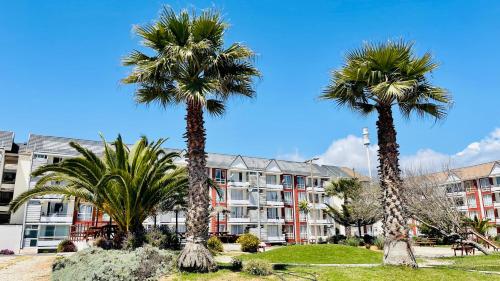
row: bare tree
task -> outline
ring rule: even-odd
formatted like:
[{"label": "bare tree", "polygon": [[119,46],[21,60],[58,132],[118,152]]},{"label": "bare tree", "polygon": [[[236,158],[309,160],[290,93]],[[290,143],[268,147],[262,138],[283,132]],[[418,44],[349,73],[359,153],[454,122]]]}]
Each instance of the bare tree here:
[{"label": "bare tree", "polygon": [[417,169],[405,171],[404,184],[402,191],[402,196],[404,209],[408,216],[413,218],[420,223],[436,230],[452,241],[472,246],[487,255],[488,251],[478,243],[469,239],[469,232],[464,223],[464,216],[457,208],[457,204],[462,205],[463,203],[459,197],[448,196],[446,188],[441,185],[443,179],[447,174],[446,172],[429,174]]},{"label": "bare tree", "polygon": [[352,199],[351,204],[351,217],[355,222],[358,228],[359,235],[361,235],[360,227],[373,224],[382,219],[383,215],[383,210],[381,204],[381,190],[379,186],[375,184],[370,184],[365,186],[359,190],[359,194]]}]

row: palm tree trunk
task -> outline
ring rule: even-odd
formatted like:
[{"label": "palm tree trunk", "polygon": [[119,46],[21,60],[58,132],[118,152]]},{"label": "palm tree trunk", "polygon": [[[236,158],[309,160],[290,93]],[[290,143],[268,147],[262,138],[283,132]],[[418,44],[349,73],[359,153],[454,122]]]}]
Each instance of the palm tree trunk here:
[{"label": "palm tree trunk", "polygon": [[186,233],[186,244],[184,248],[181,252],[178,259],[178,265],[180,269],[188,271],[205,272],[216,270],[217,266],[213,257],[205,245],[208,238],[209,213],[208,211],[210,202],[208,194],[206,167],[205,140],[206,140],[202,108],[200,104],[193,102],[188,102],[186,119],[187,125],[187,129],[185,137],[187,138],[187,163],[189,183],[188,206],[186,221],[187,232]]},{"label": "palm tree trunk", "polygon": [[343,227],[345,227],[346,238],[350,238],[352,235],[351,228],[350,224],[347,224]]},{"label": "palm tree trunk", "polygon": [[384,213],[383,225],[385,239],[384,248],[384,256],[383,260],[384,264],[397,265],[405,265],[413,267],[417,267],[416,260],[409,239],[407,226],[407,222],[403,214],[403,208],[400,196],[400,190],[402,187],[402,181],[400,177],[399,160],[399,146],[396,140],[396,133],[390,105],[381,105],[377,107],[378,115],[377,128],[379,151],[378,150],[379,162],[379,171],[380,183],[383,194],[383,202],[382,202]]}]

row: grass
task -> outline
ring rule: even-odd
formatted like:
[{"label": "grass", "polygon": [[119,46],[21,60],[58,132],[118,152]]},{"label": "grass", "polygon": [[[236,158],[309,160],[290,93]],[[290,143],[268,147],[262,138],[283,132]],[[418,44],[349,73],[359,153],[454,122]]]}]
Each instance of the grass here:
[{"label": "grass", "polygon": [[[469,256],[458,257],[448,258],[443,258],[443,260],[448,260],[453,261],[453,264],[445,267],[448,268],[466,270],[493,271],[500,272],[500,253],[496,253],[486,256],[487,255]],[[500,280],[500,274],[499,277]]]},{"label": "grass", "polygon": [[320,244],[316,245],[299,245],[287,246],[277,249],[261,253],[240,256],[243,260],[254,259],[263,259],[272,263],[305,264],[380,264],[382,260],[382,253],[360,248],[342,245],[330,244]]}]

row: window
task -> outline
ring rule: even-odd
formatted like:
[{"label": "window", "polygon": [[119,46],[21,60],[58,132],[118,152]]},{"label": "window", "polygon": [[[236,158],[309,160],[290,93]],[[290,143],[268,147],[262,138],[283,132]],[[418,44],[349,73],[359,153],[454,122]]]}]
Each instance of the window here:
[{"label": "window", "polygon": [[243,173],[241,172],[231,172],[230,177],[230,181],[233,182],[243,182]]},{"label": "window", "polygon": [[244,233],[245,229],[244,225],[231,225],[231,234],[234,235],[239,235]]},{"label": "window", "polygon": [[494,221],[495,219],[495,217],[494,210],[492,209],[488,210],[486,212],[486,218],[490,220],[490,221]]},{"label": "window", "polygon": [[275,185],[276,185],[277,181],[276,179],[277,179],[276,175],[266,175],[266,184]]},{"label": "window", "polygon": [[472,219],[476,218],[478,217],[478,213],[476,211],[473,211],[469,212],[469,218]]},{"label": "window", "polygon": [[307,200],[306,193],[304,192],[298,192],[298,200],[299,202]]},{"label": "window", "polygon": [[244,218],[244,208],[242,207],[231,207],[231,217],[234,218]]},{"label": "window", "polygon": [[470,181],[466,181],[465,183],[464,181],[464,186],[466,191],[469,192],[473,191],[474,187],[473,183]]},{"label": "window", "polygon": [[496,186],[500,186],[500,177],[496,177]]},{"label": "window", "polygon": [[446,185],[446,189],[448,193],[461,192],[465,191],[465,190],[461,183],[452,183],[454,184],[450,184]]},{"label": "window", "polygon": [[300,213],[300,220],[305,221],[307,216],[306,217],[306,213],[305,212],[301,210]]},{"label": "window", "polygon": [[270,219],[279,219],[278,213],[278,209],[276,208],[268,208],[267,211],[267,218]]},{"label": "window", "polygon": [[62,161],[62,158],[60,157],[54,157],[53,160],[53,164],[56,164]]},{"label": "window", "polygon": [[283,175],[283,186],[286,188],[292,188],[293,184],[292,186],[292,176],[290,175]]},{"label": "window", "polygon": [[224,202],[225,200],[225,190],[224,190],[221,188],[217,187],[216,196],[216,202]]},{"label": "window", "polygon": [[292,208],[285,208],[285,219],[288,220],[292,220],[293,218],[293,212]]},{"label": "window", "polygon": [[7,184],[14,184],[15,182],[16,176],[16,172],[6,171],[5,170],[2,179],[2,183]]},{"label": "window", "polygon": [[34,158],[39,159],[47,159],[47,155],[39,154],[34,154]]},{"label": "window", "polygon": [[280,227],[277,225],[268,225],[267,228],[268,236],[275,237],[277,237],[281,235]]},{"label": "window", "polygon": [[280,201],[280,199],[278,193],[279,192],[273,191],[267,191],[266,194],[266,200],[269,201]]},{"label": "window", "polygon": [[285,225],[284,227],[284,231],[287,236],[292,237],[293,237],[293,226],[291,225]]},{"label": "window", "polygon": [[218,183],[225,183],[226,175],[226,171],[224,170],[219,169],[215,169],[215,181]]},{"label": "window", "polygon": [[292,196],[292,192],[284,192],[284,202],[288,204],[292,204],[293,199]]},{"label": "window", "polygon": [[304,177],[300,176],[297,176],[297,186],[299,189],[303,189],[305,188],[305,184]]},{"label": "window", "polygon": [[9,204],[13,198],[13,192],[0,192],[0,206],[5,206]]},{"label": "window", "polygon": [[83,221],[88,220],[92,220],[92,215],[93,207],[90,205],[83,204],[78,206],[78,212],[77,216],[78,220],[82,220]]},{"label": "window", "polygon": [[231,198],[231,200],[244,200],[244,191],[242,190],[230,190]]},{"label": "window", "polygon": [[491,206],[493,204],[492,200],[492,196],[490,195],[484,195],[483,198],[483,202],[484,206]]},{"label": "window", "polygon": [[27,225],[24,232],[24,238],[37,238],[38,234],[38,226],[36,225]]},{"label": "window", "polygon": [[473,208],[477,207],[476,200],[475,196],[471,196],[467,197],[468,206],[472,208]]},{"label": "window", "polygon": [[455,205],[458,206],[462,206],[466,205],[464,203],[464,199],[461,197],[457,197],[459,198],[455,198]]},{"label": "window", "polygon": [[489,178],[481,178],[479,181],[480,187],[482,188],[486,188],[490,186]]},{"label": "window", "polygon": [[56,238],[54,237],[60,238],[65,237],[69,235],[69,226],[65,225],[42,225],[40,229],[40,237],[51,238]]},{"label": "window", "polygon": [[307,237],[307,226],[305,225],[301,225],[300,228],[300,236],[304,238]]}]

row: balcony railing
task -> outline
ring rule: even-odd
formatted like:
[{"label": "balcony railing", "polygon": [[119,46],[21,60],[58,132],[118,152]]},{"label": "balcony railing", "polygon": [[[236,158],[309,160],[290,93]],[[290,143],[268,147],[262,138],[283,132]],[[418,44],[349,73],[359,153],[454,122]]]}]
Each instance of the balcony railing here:
[{"label": "balcony railing", "polygon": [[63,213],[43,213],[42,211],[40,218],[40,222],[61,223],[71,223],[73,218],[71,214]]},{"label": "balcony railing", "polygon": [[276,217],[268,217],[267,220],[268,223],[283,223],[285,222],[284,218]]},{"label": "balcony railing", "polygon": [[57,247],[60,243],[62,241],[69,238],[68,237],[68,236],[55,236],[51,237],[39,237],[38,240],[37,246],[40,247],[53,248]]},{"label": "balcony railing", "polygon": [[228,218],[228,222],[231,223],[243,223],[250,222],[250,217],[248,216],[232,217],[231,216]]},{"label": "balcony railing", "polygon": [[233,181],[229,181],[228,183],[228,187],[233,188],[240,188],[247,189],[250,185],[250,183],[248,182],[241,182]]}]

